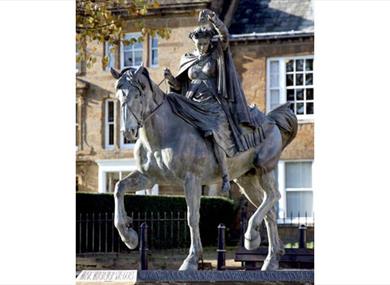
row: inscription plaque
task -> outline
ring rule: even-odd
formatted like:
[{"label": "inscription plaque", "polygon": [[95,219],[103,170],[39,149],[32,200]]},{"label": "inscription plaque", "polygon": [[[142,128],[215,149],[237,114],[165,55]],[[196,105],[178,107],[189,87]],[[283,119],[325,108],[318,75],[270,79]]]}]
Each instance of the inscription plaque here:
[{"label": "inscription plaque", "polygon": [[101,283],[114,285],[112,284],[129,284],[127,285],[135,284],[137,280],[137,270],[103,270],[99,271],[91,270],[84,270],[79,275],[76,280],[76,285],[95,285]]}]

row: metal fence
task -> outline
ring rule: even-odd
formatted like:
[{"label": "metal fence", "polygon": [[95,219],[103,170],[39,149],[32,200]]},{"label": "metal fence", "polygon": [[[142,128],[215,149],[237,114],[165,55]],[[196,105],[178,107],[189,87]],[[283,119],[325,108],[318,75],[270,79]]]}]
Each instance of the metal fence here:
[{"label": "metal fence", "polygon": [[[116,228],[114,226],[114,213],[80,213],[77,218],[76,223],[76,254],[91,253],[127,253],[131,252],[121,240]],[[190,238],[189,230],[187,226],[187,212],[132,212],[128,215],[133,219],[133,227],[138,233],[141,223],[146,222],[148,226],[148,244],[150,249],[175,248],[186,248],[189,246]],[[297,225],[314,226],[314,213],[309,215],[306,211],[302,216],[299,212],[295,214],[293,213],[286,214],[282,212],[277,221],[279,225]],[[240,231],[242,236],[246,226],[247,220],[253,213],[245,206],[241,208]]]},{"label": "metal fence", "polygon": [[279,216],[278,221],[277,219],[278,224],[293,225],[297,225],[314,226],[314,212],[311,213],[305,212],[304,213],[298,212],[293,213],[293,212],[288,213],[280,211]]},{"label": "metal fence", "polygon": [[[102,253],[122,253],[130,251],[121,240],[116,228],[114,226],[114,213],[80,213],[77,218],[76,223],[76,254],[97,252]],[[188,246],[190,238],[187,223],[187,212],[172,212],[131,212],[129,216],[133,219],[133,228],[138,232],[140,226],[143,222],[147,223],[149,232],[148,237],[148,242],[149,248],[184,248]]]},{"label": "metal fence", "polygon": [[[315,221],[314,216],[314,212],[307,212],[309,211],[302,212],[298,211],[294,212],[292,211],[288,212],[280,210],[276,207],[275,209],[277,214],[277,223],[281,225],[294,226],[304,225],[309,227],[314,226]],[[240,212],[240,223],[246,223],[247,219],[251,217],[255,210],[253,206],[250,207],[248,202],[246,201],[241,205]]]}]

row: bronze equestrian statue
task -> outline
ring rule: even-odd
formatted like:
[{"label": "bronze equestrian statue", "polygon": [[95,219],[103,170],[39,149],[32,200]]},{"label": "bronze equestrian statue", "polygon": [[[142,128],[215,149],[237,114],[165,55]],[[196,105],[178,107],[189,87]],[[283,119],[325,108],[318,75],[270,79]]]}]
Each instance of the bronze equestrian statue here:
[{"label": "bronze equestrian statue", "polygon": [[175,78],[168,69],[164,69],[164,76],[169,81],[170,91],[167,95],[152,81],[146,68],[142,66],[137,69],[127,68],[119,72],[111,69],[112,76],[117,79],[116,86],[116,93],[121,105],[122,132],[128,139],[137,139],[134,154],[138,168],[115,185],[115,225],[118,230],[122,240],[132,250],[138,245],[138,235],[130,226],[131,222],[124,207],[124,193],[150,188],[155,184],[164,185],[177,185],[183,187],[187,204],[191,243],[189,253],[179,270],[197,270],[199,260],[202,256],[202,248],[199,230],[199,214],[201,191],[202,186],[214,184],[222,177],[222,191],[229,191],[231,181],[237,184],[245,196],[257,209],[248,222],[248,226],[245,236],[245,248],[256,249],[260,244],[259,230],[261,222],[265,219],[269,243],[269,252],[261,270],[278,270],[280,257],[284,252],[283,244],[278,235],[275,206],[280,197],[276,184],[274,172],[282,151],[295,137],[297,130],[297,118],[286,103],[266,115],[262,113],[255,107],[248,107],[234,65],[228,42],[228,31],[212,10],[203,10],[198,17],[200,25],[190,36],[196,47],[195,52],[183,55],[179,72]]}]

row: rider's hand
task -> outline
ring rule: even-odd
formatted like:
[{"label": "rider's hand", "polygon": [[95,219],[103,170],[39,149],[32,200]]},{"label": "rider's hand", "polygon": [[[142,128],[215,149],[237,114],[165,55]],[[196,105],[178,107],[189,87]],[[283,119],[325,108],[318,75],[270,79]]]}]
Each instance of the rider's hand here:
[{"label": "rider's hand", "polygon": [[198,22],[201,24],[211,23],[215,23],[217,17],[215,13],[211,10],[207,9],[203,9],[199,14]]},{"label": "rider's hand", "polygon": [[171,69],[165,68],[164,67],[163,74],[164,74],[164,78],[168,79],[169,80],[173,78],[173,76],[170,70]]},{"label": "rider's hand", "polygon": [[210,10],[207,10],[210,12],[207,14],[207,18],[209,22],[214,23],[216,22],[217,18],[216,13]]}]

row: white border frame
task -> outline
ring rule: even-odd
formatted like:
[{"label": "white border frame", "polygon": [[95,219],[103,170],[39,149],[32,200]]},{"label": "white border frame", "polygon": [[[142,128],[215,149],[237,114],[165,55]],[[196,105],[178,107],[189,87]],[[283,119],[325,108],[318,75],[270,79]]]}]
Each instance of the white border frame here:
[{"label": "white border frame", "polygon": [[80,133],[81,124],[79,122],[81,119],[81,117],[79,113],[79,104],[80,104],[78,100],[76,98],[76,109],[75,118],[76,132],[75,136],[76,140],[76,153],[79,149],[79,147],[81,139],[81,131]]}]

